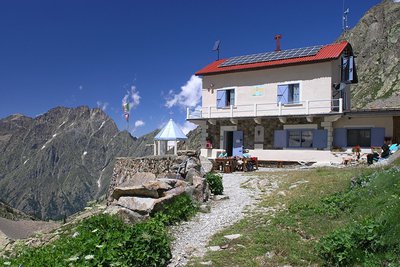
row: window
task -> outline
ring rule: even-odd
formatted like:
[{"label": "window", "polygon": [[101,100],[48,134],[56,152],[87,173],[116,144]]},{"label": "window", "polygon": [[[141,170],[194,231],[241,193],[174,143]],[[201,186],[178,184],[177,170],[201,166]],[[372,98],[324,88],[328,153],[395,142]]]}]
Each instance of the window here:
[{"label": "window", "polygon": [[231,105],[235,105],[235,90],[233,89],[229,89],[227,90],[217,90],[217,108],[223,108],[228,107]]},{"label": "window", "polygon": [[342,57],[341,62],[342,60],[341,75],[341,81],[344,82],[352,82],[354,77],[354,57],[352,56],[348,56],[350,57]]},{"label": "window", "polygon": [[359,145],[359,146],[364,147],[370,147],[371,145],[371,129],[347,129],[347,146],[351,146],[351,147]]},{"label": "window", "polygon": [[295,104],[300,102],[300,84],[298,83],[292,83],[294,84],[290,84],[278,85],[277,98],[277,102],[283,104]]},{"label": "window", "polygon": [[302,130],[298,129],[300,130],[288,130],[288,147],[289,147],[296,148],[294,147],[303,148],[312,148],[313,146],[313,130]]}]

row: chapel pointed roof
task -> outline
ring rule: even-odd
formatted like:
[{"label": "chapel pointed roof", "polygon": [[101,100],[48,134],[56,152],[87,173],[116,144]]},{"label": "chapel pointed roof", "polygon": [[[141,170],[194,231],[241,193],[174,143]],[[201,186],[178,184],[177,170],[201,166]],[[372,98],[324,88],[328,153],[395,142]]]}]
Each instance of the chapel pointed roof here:
[{"label": "chapel pointed roof", "polygon": [[169,121],[160,132],[156,135],[154,139],[157,140],[164,140],[168,141],[177,140],[185,140],[188,138],[187,137],[176,123],[171,119]]}]

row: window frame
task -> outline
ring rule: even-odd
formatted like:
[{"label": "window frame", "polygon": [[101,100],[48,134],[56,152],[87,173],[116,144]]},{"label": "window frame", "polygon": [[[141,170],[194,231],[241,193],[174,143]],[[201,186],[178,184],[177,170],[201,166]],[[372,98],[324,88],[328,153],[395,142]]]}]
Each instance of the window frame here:
[{"label": "window frame", "polygon": [[[347,128],[346,134],[347,146],[348,147],[353,147],[358,145],[365,148],[371,147],[372,141],[372,128],[368,127],[364,127],[360,128]],[[359,142],[360,132],[356,133],[358,134],[357,139],[358,137],[357,143],[354,144],[350,143],[350,140],[349,135],[350,131],[369,131],[369,145],[362,144]]]},{"label": "window frame", "polygon": [[[289,128],[291,129],[286,129],[287,133],[287,148],[308,149],[313,149],[314,135],[314,130],[316,129],[308,128]],[[294,146],[290,145],[290,134],[293,132],[300,132],[300,144],[299,146]],[[306,131],[311,132],[311,146],[303,146],[301,145],[305,142],[301,142],[302,141],[303,131],[305,132]]]},{"label": "window frame", "polygon": [[[234,87],[225,87],[227,88],[222,88],[216,89],[216,108],[219,109],[223,109],[230,108],[231,105],[230,100],[225,102],[227,103],[229,102],[229,105],[225,105],[224,107],[218,107],[218,92],[221,91],[233,91],[233,92],[234,101],[233,106],[236,106],[237,96],[236,92],[236,88]],[[229,93],[230,96],[232,93]],[[228,100],[227,98],[225,99]]]},{"label": "window frame", "polygon": [[[277,94],[276,92],[277,100],[279,96],[279,86],[286,85],[288,86],[288,96],[287,103],[283,103],[281,104],[285,106],[296,105],[302,105],[302,81],[291,81],[287,82],[279,83],[276,85],[277,90]],[[296,85],[294,84],[298,84],[298,101],[296,102],[289,102],[289,98],[290,86]],[[277,101],[278,106],[279,104],[279,102],[281,101]],[[292,97],[293,99],[293,94]]]}]

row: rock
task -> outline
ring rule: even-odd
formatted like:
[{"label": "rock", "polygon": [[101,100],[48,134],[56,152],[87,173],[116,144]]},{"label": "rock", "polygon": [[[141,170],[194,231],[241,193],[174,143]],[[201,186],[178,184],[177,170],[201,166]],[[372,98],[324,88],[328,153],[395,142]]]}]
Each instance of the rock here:
[{"label": "rock", "polygon": [[200,265],[203,266],[212,266],[212,261],[209,261],[205,262],[200,262]]},{"label": "rock", "polygon": [[283,191],[279,191],[277,194],[277,195],[285,197],[286,195],[287,194]]},{"label": "rock", "polygon": [[185,180],[186,182],[194,184],[193,183],[194,176],[195,177],[202,177],[201,173],[197,170],[194,168],[190,168],[192,169],[189,169],[186,175]]},{"label": "rock", "polygon": [[157,180],[161,182],[165,182],[166,183],[172,187],[186,186],[188,184],[185,181],[177,179],[167,178],[158,178]]},{"label": "rock", "polygon": [[144,184],[135,186],[124,186],[122,185],[115,188],[111,196],[115,199],[117,200],[122,196],[135,196],[142,197],[159,198],[162,193],[172,188],[173,187],[164,181],[150,180],[152,181],[145,182]]},{"label": "rock", "polygon": [[266,258],[270,259],[274,257],[275,255],[276,254],[272,251],[273,252],[267,252],[265,255]]},{"label": "rock", "polygon": [[203,204],[199,206],[199,211],[203,213],[210,213],[211,211],[211,206],[207,204]]},{"label": "rock", "polygon": [[224,244],[226,245],[222,245],[221,248],[221,249],[225,249],[229,248],[229,244]]},{"label": "rock", "polygon": [[193,199],[194,199],[199,202],[207,202],[210,196],[210,191],[209,186],[205,178],[204,178],[200,176],[196,176],[194,177],[193,178],[193,185],[194,189],[193,194]]},{"label": "rock", "polygon": [[163,194],[164,198],[165,196],[169,196],[171,195],[176,196],[181,194],[185,192],[185,186],[179,186],[177,187],[176,187],[170,190],[164,192]]},{"label": "rock", "polygon": [[225,238],[229,240],[233,240],[238,238],[242,236],[241,234],[231,234],[233,235],[228,235],[224,236]]},{"label": "rock", "polygon": [[213,252],[217,251],[220,251],[221,249],[221,247],[219,246],[211,246],[207,248],[211,251],[215,251]]},{"label": "rock", "polygon": [[118,200],[120,197],[125,196],[132,196],[143,197],[158,198],[159,196],[158,191],[149,189],[143,186],[126,186],[124,187],[116,187],[113,192],[111,196],[115,199]]},{"label": "rock", "polygon": [[148,172],[137,172],[131,177],[127,177],[124,182],[116,186],[140,186],[145,183],[148,182],[156,180],[156,175],[152,173]]},{"label": "rock", "polygon": [[213,198],[213,200],[218,201],[225,200],[229,199],[229,196],[225,195],[214,195]]},{"label": "rock", "polygon": [[106,210],[103,213],[105,214],[116,215],[122,219],[125,223],[130,223],[132,224],[140,222],[148,218],[148,215],[142,215],[129,209],[123,207],[115,206],[108,206]]},{"label": "rock", "polygon": [[200,166],[200,161],[198,159],[194,158],[190,158],[186,161],[186,165],[185,172],[186,173],[191,169],[197,169],[195,170],[200,171],[201,165]]},{"label": "rock", "polygon": [[151,198],[135,197],[120,197],[118,201],[117,200],[117,205],[127,208],[133,211],[135,211],[142,215],[145,214],[149,214],[153,209],[156,203],[156,199]]},{"label": "rock", "polygon": [[204,156],[200,156],[200,159],[201,169],[202,167],[201,171],[204,174],[211,172],[213,168],[213,166],[212,162],[205,157]]}]

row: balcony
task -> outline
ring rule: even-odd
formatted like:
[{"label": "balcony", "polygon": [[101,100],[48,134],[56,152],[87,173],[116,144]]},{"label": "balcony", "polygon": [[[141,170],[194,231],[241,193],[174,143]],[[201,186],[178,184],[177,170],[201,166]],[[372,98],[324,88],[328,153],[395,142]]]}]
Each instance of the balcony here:
[{"label": "balcony", "polygon": [[274,117],[299,116],[309,116],[321,114],[338,114],[343,113],[343,98],[338,99],[318,100],[308,100],[293,104],[270,103],[239,105],[231,106],[224,108],[218,108],[215,106],[202,107],[202,108],[193,110],[187,109],[187,120],[205,119],[224,118],[266,117],[270,116]]}]

